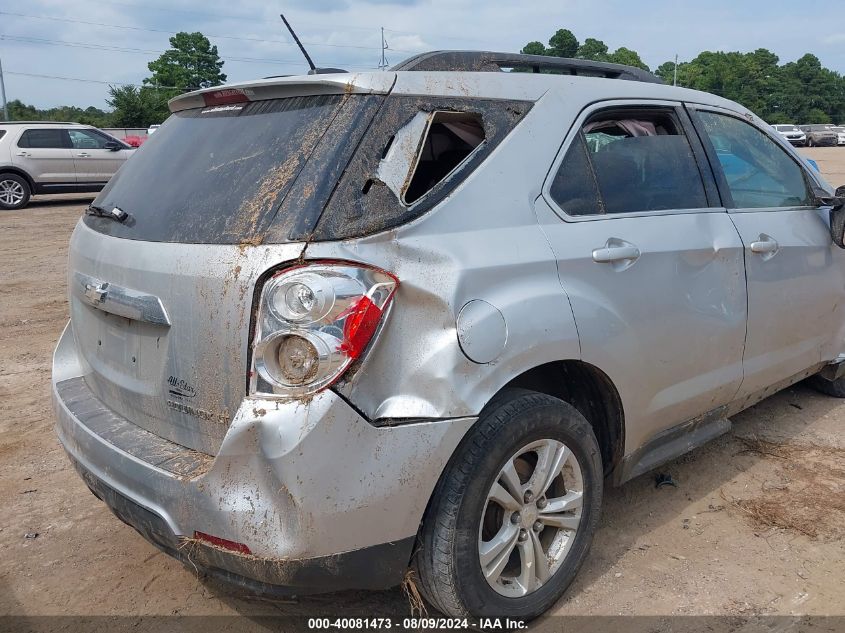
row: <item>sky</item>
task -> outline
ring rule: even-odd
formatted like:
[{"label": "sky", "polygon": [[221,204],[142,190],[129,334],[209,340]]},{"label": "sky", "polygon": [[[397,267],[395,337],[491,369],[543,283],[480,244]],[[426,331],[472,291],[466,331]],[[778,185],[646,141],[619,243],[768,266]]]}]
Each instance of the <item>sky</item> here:
[{"label": "sky", "polygon": [[277,15],[284,11],[317,65],[357,70],[377,69],[381,53],[381,27],[385,28],[388,61],[393,64],[417,52],[447,48],[516,51],[533,39],[545,42],[559,28],[569,28],[581,42],[589,36],[602,40],[612,49],[623,46],[636,50],[652,69],[678,55],[680,61],[691,59],[703,50],[748,51],[765,47],[779,56],[782,64],[809,52],[817,55],[824,65],[845,75],[845,31],[834,17],[841,12],[840,0],[803,0],[798,11],[794,2],[783,0],[714,0],[691,2],[660,0],[536,0],[529,2],[479,0],[228,0],[0,0],[0,55],[8,100],[18,99],[41,108],[63,105],[107,107],[108,84],[138,84],[150,74],[146,64],[169,47],[168,39],[175,31],[201,31],[217,46],[230,82],[272,75],[304,73],[308,68]]}]

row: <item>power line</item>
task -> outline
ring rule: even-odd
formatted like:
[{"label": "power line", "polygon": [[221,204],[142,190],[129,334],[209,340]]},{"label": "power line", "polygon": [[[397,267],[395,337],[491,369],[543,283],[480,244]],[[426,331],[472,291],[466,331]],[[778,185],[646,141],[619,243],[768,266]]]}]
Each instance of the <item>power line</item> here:
[{"label": "power line", "polygon": [[[54,21],[65,23],[72,23],[111,28],[175,35],[179,32],[160,29],[154,29],[132,26],[94,22],[61,17],[34,15],[0,11],[0,15]],[[287,46],[295,46],[294,43],[284,40],[276,40],[263,38],[206,34],[207,38],[223,39],[269,43],[275,43]],[[317,47],[344,48],[366,50],[372,50],[373,46],[332,44],[312,42],[304,42],[304,44]],[[396,52],[415,53],[420,51],[397,50]]]},{"label": "power line", "polygon": [[[12,75],[46,79],[71,81],[109,85],[132,86],[140,88],[151,88],[154,86],[115,81],[109,81],[80,78],[20,72],[6,70],[3,72],[7,75]],[[154,87],[161,89],[175,89],[188,91],[201,89],[197,87],[158,86]]]},{"label": "power line", "polygon": [[[152,55],[162,55],[165,51],[115,46],[84,42],[75,42],[42,38],[15,36],[0,34],[0,40],[5,40],[23,43],[53,45],[77,48]],[[301,60],[288,60],[261,58],[222,56],[218,56],[208,53],[196,52],[192,55],[220,59],[224,61],[269,64],[284,64],[301,66]],[[348,64],[340,64],[348,67],[366,69],[372,69],[372,66]]]}]

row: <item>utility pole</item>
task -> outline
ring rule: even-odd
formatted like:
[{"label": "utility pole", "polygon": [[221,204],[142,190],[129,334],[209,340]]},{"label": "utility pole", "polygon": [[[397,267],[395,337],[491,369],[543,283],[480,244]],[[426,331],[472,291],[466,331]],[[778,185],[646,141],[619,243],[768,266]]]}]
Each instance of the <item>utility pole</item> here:
[{"label": "utility pole", "polygon": [[673,86],[677,86],[677,81],[678,61],[678,57],[677,52],[675,56],[674,67],[674,71]]},{"label": "utility pole", "polygon": [[9,121],[8,106],[7,107],[4,79],[2,68],[2,60],[0,60],[0,100],[2,100],[3,113],[4,117],[4,121]]},{"label": "utility pole", "polygon": [[389,65],[389,63],[385,56],[385,52],[389,47],[385,40],[384,33],[384,29],[385,28],[381,27],[381,58],[378,67],[382,71],[386,70]]}]

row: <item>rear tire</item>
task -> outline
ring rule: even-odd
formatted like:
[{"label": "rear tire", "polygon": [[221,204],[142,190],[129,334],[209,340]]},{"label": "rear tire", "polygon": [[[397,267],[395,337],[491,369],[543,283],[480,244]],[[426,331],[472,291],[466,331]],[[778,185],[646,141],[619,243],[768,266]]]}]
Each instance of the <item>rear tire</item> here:
[{"label": "rear tire", "polygon": [[603,488],[603,473],[599,446],[589,422],[572,406],[552,396],[515,388],[499,395],[487,406],[455,452],[436,487],[421,528],[420,546],[414,561],[423,596],[439,611],[451,617],[506,617],[532,619],[547,611],[564,593],[586,557],[599,520]]},{"label": "rear tire", "polygon": [[0,176],[0,209],[7,210],[14,210],[24,208],[28,203],[31,196],[31,189],[26,179],[14,173],[2,173]]}]

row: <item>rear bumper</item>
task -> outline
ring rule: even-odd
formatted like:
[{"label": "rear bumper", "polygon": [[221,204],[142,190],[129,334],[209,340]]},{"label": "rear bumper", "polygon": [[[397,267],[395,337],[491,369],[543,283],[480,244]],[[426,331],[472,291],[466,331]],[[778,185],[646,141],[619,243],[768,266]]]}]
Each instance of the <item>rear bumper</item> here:
[{"label": "rear bumper", "polygon": [[387,588],[400,582],[405,572],[414,540],[413,536],[395,543],[389,543],[331,556],[273,563],[264,559],[235,554],[194,540],[185,540],[172,532],[162,518],[113,489],[95,476],[77,461],[70,457],[76,469],[94,495],[106,504],[116,516],[161,550],[191,567],[221,581],[260,595],[280,597],[341,590],[350,588],[367,589]]},{"label": "rear bumper", "polygon": [[[307,403],[244,399],[215,457],[193,451],[153,435],[114,413],[95,397],[80,374],[70,327],[66,328],[54,355],[52,390],[58,438],[88,485],[119,517],[160,548],[223,579],[262,593],[298,594],[354,588],[381,589],[400,583],[408,563],[418,526],[440,473],[473,419],[422,421],[389,428],[374,428],[333,391],[321,392]],[[197,531],[246,545],[252,554],[243,554],[199,543],[191,537]]]}]

